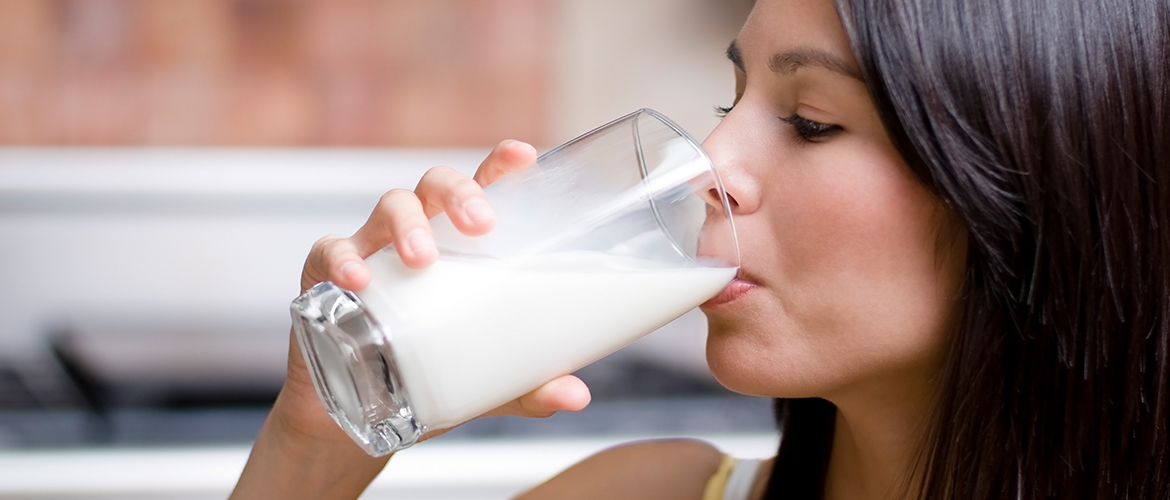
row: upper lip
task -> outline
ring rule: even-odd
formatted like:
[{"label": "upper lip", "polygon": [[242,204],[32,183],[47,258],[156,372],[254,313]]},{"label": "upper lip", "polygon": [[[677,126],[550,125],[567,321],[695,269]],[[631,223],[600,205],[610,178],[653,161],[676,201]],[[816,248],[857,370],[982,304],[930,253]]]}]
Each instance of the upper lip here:
[{"label": "upper lip", "polygon": [[[735,279],[747,281],[755,284],[759,284],[759,282],[751,273],[746,270],[741,257],[738,267],[737,273]],[[701,250],[698,255],[700,258],[704,258],[719,262],[729,262],[731,259],[725,259],[718,255],[705,255]]]},{"label": "upper lip", "polygon": [[742,261],[742,254],[739,259],[728,259],[721,255],[716,255],[705,253],[701,248],[698,253],[698,257],[708,259],[715,262],[729,263],[739,261],[737,265],[738,270],[735,279],[750,282],[754,284],[759,284],[759,281],[750,273],[745,270],[745,267]]},{"label": "upper lip", "polygon": [[736,276],[736,280],[746,281],[753,284],[757,284],[761,283],[750,273],[741,265],[738,270]]}]

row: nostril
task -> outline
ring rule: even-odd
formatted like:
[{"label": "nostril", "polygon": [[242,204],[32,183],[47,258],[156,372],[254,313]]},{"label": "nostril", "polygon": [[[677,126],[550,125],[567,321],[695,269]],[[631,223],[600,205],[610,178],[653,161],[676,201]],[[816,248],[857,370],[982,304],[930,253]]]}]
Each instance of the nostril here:
[{"label": "nostril", "polygon": [[[729,193],[727,193],[728,202],[730,206],[734,207],[738,207],[738,203],[734,197]],[[713,199],[717,200],[720,198],[720,194],[718,190],[714,188],[710,188],[709,193]]]}]

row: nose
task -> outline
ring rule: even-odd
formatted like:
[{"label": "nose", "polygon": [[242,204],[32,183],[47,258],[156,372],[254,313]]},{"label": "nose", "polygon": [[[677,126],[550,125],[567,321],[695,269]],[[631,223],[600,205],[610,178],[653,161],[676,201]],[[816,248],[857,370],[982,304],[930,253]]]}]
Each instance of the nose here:
[{"label": "nose", "polygon": [[[720,200],[720,193],[717,187],[711,187],[708,191],[706,198],[709,204],[715,205],[720,208],[722,207]],[[738,206],[738,203],[735,197],[731,193],[726,193],[727,198],[730,209],[735,212]]]},{"label": "nose", "polygon": [[[702,145],[712,161],[722,183],[722,187],[727,196],[728,206],[733,215],[739,216],[754,212],[758,205],[758,194],[753,182],[746,169],[746,163],[750,156],[750,151],[745,145],[751,142],[747,135],[736,130],[736,124],[733,120],[733,110],[707,138]],[[717,185],[712,185],[702,197],[715,209],[722,210],[723,206]]]}]

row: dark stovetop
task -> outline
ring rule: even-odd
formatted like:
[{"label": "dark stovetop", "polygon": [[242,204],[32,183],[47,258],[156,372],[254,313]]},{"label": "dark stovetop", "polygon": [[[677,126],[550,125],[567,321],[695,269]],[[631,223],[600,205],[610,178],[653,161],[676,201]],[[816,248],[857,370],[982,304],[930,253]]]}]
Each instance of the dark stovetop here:
[{"label": "dark stovetop", "polygon": [[[58,359],[0,365],[0,447],[16,448],[109,445],[189,445],[251,442],[255,438],[279,387],[234,388],[218,390],[214,387],[164,387],[145,384],[135,387],[108,387],[89,379]],[[710,379],[679,373],[643,362],[609,357],[576,373],[591,387],[593,402],[579,413],[561,413],[545,419],[502,417],[476,420],[449,433],[447,438],[584,436],[634,434],[687,435],[769,431],[774,428],[769,400],[733,394]]]}]

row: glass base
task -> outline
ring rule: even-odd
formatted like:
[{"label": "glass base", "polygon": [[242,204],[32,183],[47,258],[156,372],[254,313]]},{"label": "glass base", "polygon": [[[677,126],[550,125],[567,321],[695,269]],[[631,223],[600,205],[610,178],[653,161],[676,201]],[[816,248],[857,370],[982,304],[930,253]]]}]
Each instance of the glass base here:
[{"label": "glass base", "polygon": [[328,412],[356,443],[372,456],[382,456],[413,445],[428,428],[414,417],[385,332],[356,295],[329,282],[321,282],[293,301],[291,307],[294,329],[317,393]]}]

